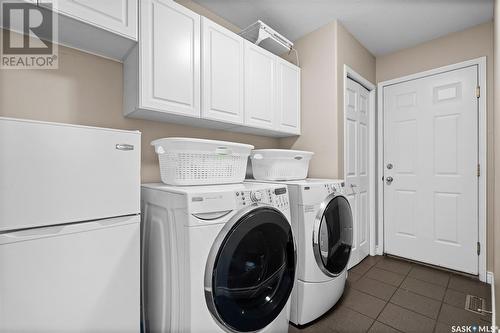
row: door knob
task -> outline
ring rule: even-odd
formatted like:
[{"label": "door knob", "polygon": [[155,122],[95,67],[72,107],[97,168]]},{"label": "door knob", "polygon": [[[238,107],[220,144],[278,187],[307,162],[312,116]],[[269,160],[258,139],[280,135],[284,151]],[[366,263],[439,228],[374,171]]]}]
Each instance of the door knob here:
[{"label": "door knob", "polygon": [[389,176],[387,177],[386,178],[386,184],[389,185],[393,182],[394,178],[393,180],[393,177]]}]

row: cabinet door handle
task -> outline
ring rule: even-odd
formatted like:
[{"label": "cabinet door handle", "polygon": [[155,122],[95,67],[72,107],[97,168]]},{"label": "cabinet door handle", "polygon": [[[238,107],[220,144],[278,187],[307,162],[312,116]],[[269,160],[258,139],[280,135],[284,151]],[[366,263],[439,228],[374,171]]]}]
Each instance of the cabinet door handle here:
[{"label": "cabinet door handle", "polygon": [[134,146],[129,144],[116,144],[115,148],[118,150],[127,151],[129,151],[134,150]]}]

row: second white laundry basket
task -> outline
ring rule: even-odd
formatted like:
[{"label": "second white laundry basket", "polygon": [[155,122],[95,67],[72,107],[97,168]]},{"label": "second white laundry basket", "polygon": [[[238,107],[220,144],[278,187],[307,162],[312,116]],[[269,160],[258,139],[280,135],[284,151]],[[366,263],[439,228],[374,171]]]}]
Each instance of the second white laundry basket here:
[{"label": "second white laundry basket", "polygon": [[295,180],[304,179],[307,177],[310,159],[312,158],[313,152],[282,149],[258,149],[252,151],[250,159],[251,159],[253,177],[257,180],[272,180],[270,181]]}]

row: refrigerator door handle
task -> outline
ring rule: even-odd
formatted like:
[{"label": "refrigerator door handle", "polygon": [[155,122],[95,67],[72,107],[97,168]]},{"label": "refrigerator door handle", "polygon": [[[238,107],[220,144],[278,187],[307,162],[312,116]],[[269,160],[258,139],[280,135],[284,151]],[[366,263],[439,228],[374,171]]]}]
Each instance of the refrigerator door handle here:
[{"label": "refrigerator door handle", "polygon": [[47,227],[33,228],[16,231],[11,231],[0,233],[0,245],[11,243],[14,243],[28,241],[50,237],[58,236],[62,234],[67,227],[68,226],[61,225],[59,226],[53,226]]},{"label": "refrigerator door handle", "polygon": [[65,227],[66,226],[53,226],[49,227],[33,228],[29,229],[12,232],[1,234],[0,236],[5,236],[11,238],[19,239],[26,238],[31,238],[41,236],[47,236],[56,235],[60,233]]},{"label": "refrigerator door handle", "polygon": [[83,232],[105,228],[114,227],[135,223],[139,223],[140,219],[140,215],[132,215],[128,216],[116,217],[99,220],[95,220],[61,225],[55,225],[51,226],[26,229],[15,231],[0,232],[0,245],[6,243],[19,242],[49,237],[60,236],[66,234]]},{"label": "refrigerator door handle", "polygon": [[100,226],[110,226],[120,224],[137,222],[140,218],[140,215],[136,214],[135,215],[131,215],[118,217],[115,217],[90,221],[96,223]]},{"label": "refrigerator door handle", "polygon": [[134,150],[134,146],[130,144],[116,144],[115,147],[117,150],[121,150],[126,151]]}]

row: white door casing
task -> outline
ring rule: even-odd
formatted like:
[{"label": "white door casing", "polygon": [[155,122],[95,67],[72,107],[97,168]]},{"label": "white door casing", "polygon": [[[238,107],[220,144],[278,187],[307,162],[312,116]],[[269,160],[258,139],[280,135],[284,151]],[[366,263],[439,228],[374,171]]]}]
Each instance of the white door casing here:
[{"label": "white door casing", "polygon": [[[478,274],[478,256],[476,246],[478,239],[478,99],[475,92],[478,82],[478,65],[467,67],[390,85],[383,88],[384,148],[383,170],[385,179],[383,192],[384,248],[387,253],[473,274]],[[392,184],[387,184],[388,176],[393,178]]]},{"label": "white door casing", "polygon": [[370,253],[370,218],[369,181],[369,138],[370,100],[369,91],[360,84],[347,77],[345,89],[345,141],[345,181],[347,196],[351,205],[353,217],[353,243],[349,268],[356,265]]}]

